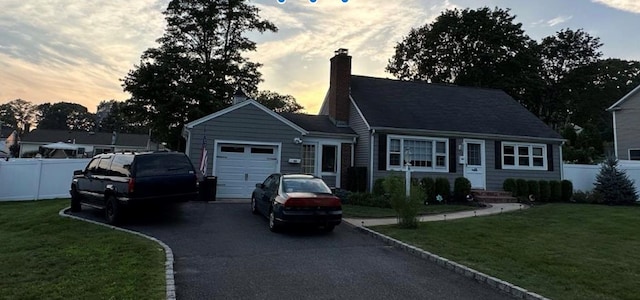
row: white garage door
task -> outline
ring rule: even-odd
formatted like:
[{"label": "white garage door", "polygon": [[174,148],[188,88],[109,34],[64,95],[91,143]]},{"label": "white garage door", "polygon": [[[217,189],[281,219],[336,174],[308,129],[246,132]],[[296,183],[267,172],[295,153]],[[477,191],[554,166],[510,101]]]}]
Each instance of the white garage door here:
[{"label": "white garage door", "polygon": [[249,198],[254,188],[256,183],[261,183],[271,174],[277,172],[279,164],[277,146],[229,144],[219,144],[218,146],[215,164],[216,168],[216,176],[218,177],[217,194],[217,199],[230,198]]}]

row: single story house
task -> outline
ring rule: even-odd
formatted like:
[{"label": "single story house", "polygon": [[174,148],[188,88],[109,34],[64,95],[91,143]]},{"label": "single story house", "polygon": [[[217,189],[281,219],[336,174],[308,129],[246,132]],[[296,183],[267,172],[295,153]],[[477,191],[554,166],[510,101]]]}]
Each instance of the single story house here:
[{"label": "single story house", "polygon": [[[137,134],[98,132],[75,131],[40,129],[35,129],[23,135],[20,142],[20,157],[33,157],[40,152],[42,146],[58,143],[60,142],[70,144],[78,150],[71,151],[58,151],[50,154],[55,157],[65,157],[70,154],[79,157],[91,157],[97,154],[112,152],[157,150],[159,145],[151,141],[149,135],[145,134]],[[59,150],[65,150],[60,147],[53,147]]]},{"label": "single story house", "polygon": [[625,160],[640,160],[640,85],[639,85],[607,109],[607,111],[611,112],[613,117],[614,145],[615,153],[618,159]]},{"label": "single story house", "polygon": [[562,137],[504,92],[499,90],[405,81],[351,75],[351,57],[346,49],[339,49],[331,60],[329,89],[318,115],[275,113],[253,100],[235,96],[233,106],[186,124],[183,133],[187,143],[186,152],[196,166],[205,161],[205,172],[218,177],[218,198],[248,198],[255,185],[273,172],[314,174],[321,177],[331,186],[338,188],[347,186],[347,171],[351,166],[366,170],[367,187],[370,191],[375,180],[404,169],[406,163],[410,163],[413,177],[446,177],[452,182],[457,177],[467,177],[475,189],[502,190],[503,181],[507,178],[561,180],[561,145],[564,141]]}]

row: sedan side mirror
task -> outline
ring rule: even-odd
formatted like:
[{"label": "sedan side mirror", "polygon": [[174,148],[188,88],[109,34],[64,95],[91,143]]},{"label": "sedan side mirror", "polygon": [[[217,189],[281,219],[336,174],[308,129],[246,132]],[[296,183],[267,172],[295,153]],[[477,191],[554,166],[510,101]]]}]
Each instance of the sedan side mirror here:
[{"label": "sedan side mirror", "polygon": [[255,188],[264,189],[264,184],[262,183],[258,183],[255,185],[257,187]]},{"label": "sedan side mirror", "polygon": [[83,170],[74,170],[73,173],[74,176],[79,175],[83,175],[83,173],[84,175]]}]

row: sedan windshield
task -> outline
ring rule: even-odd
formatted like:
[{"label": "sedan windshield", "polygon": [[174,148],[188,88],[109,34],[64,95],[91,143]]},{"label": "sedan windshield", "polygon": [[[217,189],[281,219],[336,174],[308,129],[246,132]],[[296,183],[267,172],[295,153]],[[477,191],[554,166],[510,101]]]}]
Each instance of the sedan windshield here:
[{"label": "sedan windshield", "polygon": [[330,194],[332,193],[328,186],[319,178],[284,178],[283,181],[283,188],[286,193],[304,192],[309,193],[319,193]]}]

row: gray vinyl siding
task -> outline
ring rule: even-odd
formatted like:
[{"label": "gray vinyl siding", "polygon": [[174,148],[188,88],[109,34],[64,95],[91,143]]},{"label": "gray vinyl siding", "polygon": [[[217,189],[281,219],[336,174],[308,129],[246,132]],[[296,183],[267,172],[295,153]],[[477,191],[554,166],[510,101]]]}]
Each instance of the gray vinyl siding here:
[{"label": "gray vinyl siding", "polygon": [[[486,159],[487,164],[486,175],[486,180],[487,190],[502,190],[504,180],[508,178],[531,180],[561,180],[561,174],[560,149],[558,144],[552,144],[553,158],[553,171],[541,170],[524,170],[502,169],[496,169],[495,140],[486,140],[485,144],[487,156]],[[502,140],[505,142],[513,142],[508,140]],[[540,144],[540,142],[530,142],[536,144]],[[517,141],[520,143],[525,143],[527,142]]]},{"label": "gray vinyl siding", "polygon": [[295,158],[300,159],[302,155],[302,145],[293,143],[294,137],[302,138],[300,132],[270,115],[253,105],[247,105],[218,117],[203,123],[195,126],[191,130],[190,150],[188,154],[196,168],[200,165],[200,160],[203,136],[206,134],[207,140],[208,161],[207,174],[211,174],[213,165],[214,141],[219,140],[246,141],[272,143],[281,143],[280,156],[281,173],[297,173],[301,172],[301,165],[288,163],[289,158]]},{"label": "gray vinyl siding", "polygon": [[[532,180],[561,180],[561,166],[559,148],[559,144],[553,144],[553,171],[533,170],[524,170],[496,169],[495,140],[491,139],[485,139],[485,154],[486,190],[492,190],[501,191],[505,179],[510,178]],[[452,189],[455,178],[464,176],[464,166],[457,163],[459,158],[462,154],[462,151],[458,150],[458,146],[463,144],[464,138],[456,138],[456,149],[455,153],[456,169],[456,173],[430,172],[412,172],[412,178],[433,177],[431,178],[443,177],[449,179]],[[404,172],[378,170],[378,144],[379,134],[374,134],[373,162],[374,168],[374,180],[395,174],[395,175],[404,176]],[[435,136],[431,135],[428,137],[436,137],[447,138],[446,136]],[[540,144],[541,142],[537,141],[530,143]],[[516,142],[525,143],[522,139]]]},{"label": "gray vinyl siding", "polygon": [[617,143],[617,155],[618,159],[626,160],[629,159],[629,149],[640,149],[640,93],[637,93],[620,105],[621,109],[615,112]]},{"label": "gray vinyl siding", "polygon": [[355,146],[354,155],[354,166],[361,167],[365,167],[369,168],[370,142],[370,134],[368,130],[365,121],[361,117],[353,104],[351,102],[350,107],[349,125],[352,129],[358,135],[357,142]]}]

